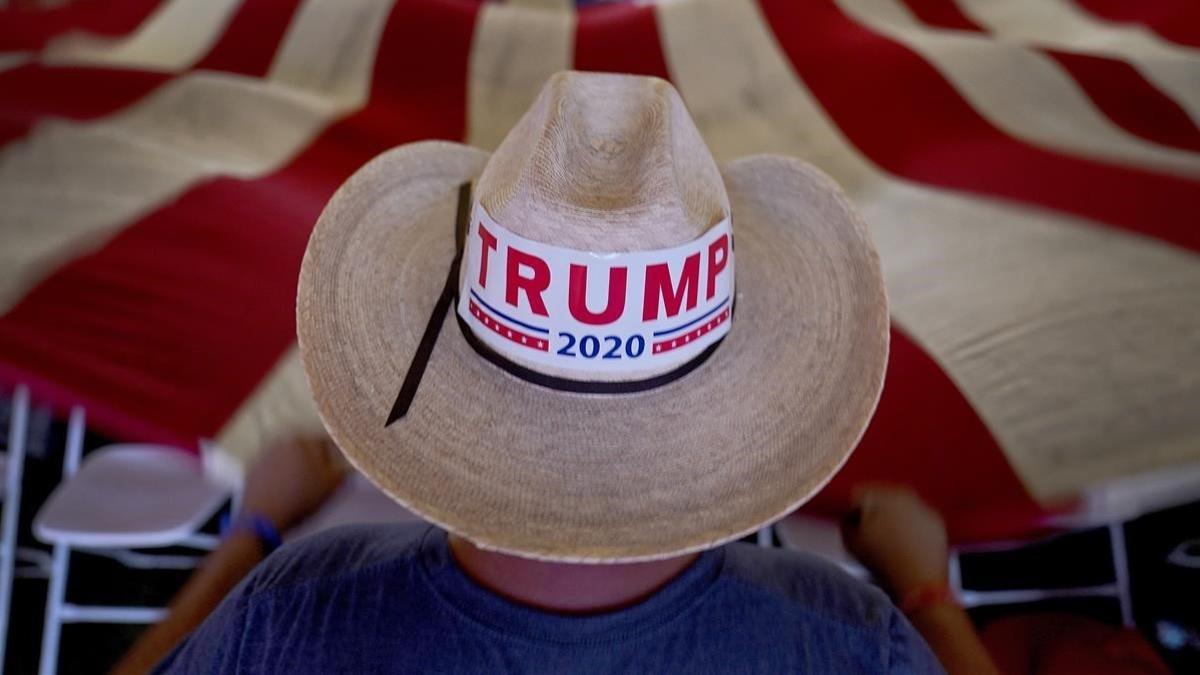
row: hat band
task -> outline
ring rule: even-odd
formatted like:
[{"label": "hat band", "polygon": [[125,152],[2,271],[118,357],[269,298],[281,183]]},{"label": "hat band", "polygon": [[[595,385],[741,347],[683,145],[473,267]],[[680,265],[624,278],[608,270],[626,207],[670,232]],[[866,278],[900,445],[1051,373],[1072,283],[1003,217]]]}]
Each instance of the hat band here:
[{"label": "hat band", "polygon": [[460,330],[466,342],[484,359],[512,375],[527,382],[560,391],[595,394],[625,394],[648,390],[663,386],[688,374],[704,363],[718,347],[723,338],[712,344],[695,357],[669,372],[639,380],[617,381],[580,381],[544,374],[511,361],[493,351],[479,340],[460,316],[458,322]]},{"label": "hat band", "polygon": [[693,370],[731,329],[735,271],[731,221],[728,217],[691,242],[673,248],[625,252],[589,252],[546,244],[521,237],[494,220],[477,201],[466,234],[459,285],[457,313],[465,334],[484,357],[525,379],[557,388],[579,391],[634,391],[661,385],[663,376],[677,377],[680,369]]}]

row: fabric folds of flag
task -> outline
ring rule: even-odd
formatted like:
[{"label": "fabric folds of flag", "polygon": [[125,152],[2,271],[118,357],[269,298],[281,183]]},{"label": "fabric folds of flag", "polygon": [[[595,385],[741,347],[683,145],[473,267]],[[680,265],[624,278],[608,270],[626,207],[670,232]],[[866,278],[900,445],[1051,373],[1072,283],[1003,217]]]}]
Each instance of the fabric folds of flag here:
[{"label": "fabric folds of flag", "polygon": [[945,513],[958,540],[1024,533],[1048,510],[1102,480],[1200,460],[1200,127],[1200,43],[1194,6],[1179,1],[1023,0],[999,8],[983,0],[683,0],[654,4],[451,0],[84,0],[52,11],[0,9],[0,380],[29,383],[43,401],[86,405],[96,426],[111,436],[194,445],[210,437],[248,461],[268,438],[320,427],[295,354],[294,299],[299,262],[311,227],[336,187],[371,157],[398,144],[428,138],[495,147],[551,73],[568,68],[656,75],[676,84],[718,161],[761,152],[792,154],[814,163],[841,183],[870,223],[881,253],[894,317],[891,364],[876,419],[847,467],[811,506],[831,513],[846,507],[854,484],[875,479],[912,483]]}]

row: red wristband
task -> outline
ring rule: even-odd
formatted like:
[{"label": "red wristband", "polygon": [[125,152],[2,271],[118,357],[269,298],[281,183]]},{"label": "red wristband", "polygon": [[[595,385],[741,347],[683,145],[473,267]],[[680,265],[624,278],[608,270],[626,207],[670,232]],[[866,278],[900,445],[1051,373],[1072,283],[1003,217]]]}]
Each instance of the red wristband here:
[{"label": "red wristband", "polygon": [[904,614],[909,615],[927,608],[943,604],[958,605],[953,589],[945,582],[936,582],[918,586],[908,591],[899,602],[899,607]]}]

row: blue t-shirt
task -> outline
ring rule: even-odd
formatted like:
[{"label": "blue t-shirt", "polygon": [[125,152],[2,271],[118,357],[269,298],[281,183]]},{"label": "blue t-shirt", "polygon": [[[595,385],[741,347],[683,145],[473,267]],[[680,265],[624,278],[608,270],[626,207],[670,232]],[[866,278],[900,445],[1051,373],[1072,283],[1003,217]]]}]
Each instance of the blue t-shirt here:
[{"label": "blue t-shirt", "polygon": [[882,592],[815,558],[783,550],[735,544],[702,553],[696,562],[648,599],[619,611],[582,616],[553,614],[510,602],[476,584],[461,571],[450,553],[445,532],[422,524],[342,527],[305,538],[272,553],[156,671],[171,673],[680,673],[942,673],[929,648]]}]

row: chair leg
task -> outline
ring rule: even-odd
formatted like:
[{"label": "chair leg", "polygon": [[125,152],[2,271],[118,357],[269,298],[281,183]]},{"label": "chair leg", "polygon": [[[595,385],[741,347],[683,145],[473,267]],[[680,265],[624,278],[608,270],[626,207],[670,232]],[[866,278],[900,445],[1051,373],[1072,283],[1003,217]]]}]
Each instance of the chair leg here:
[{"label": "chair leg", "polygon": [[70,548],[63,544],[55,544],[53,548],[51,569],[46,602],[45,620],[39,671],[40,675],[55,675],[57,671],[57,663],[62,623],[62,615],[69,564]]},{"label": "chair leg", "polygon": [[1117,588],[1123,625],[1127,627],[1135,627],[1135,622],[1133,614],[1133,603],[1131,594],[1128,561],[1123,521],[1109,523],[1109,531],[1115,577],[1115,584]]},{"label": "chair leg", "polygon": [[772,526],[767,526],[759,529],[756,533],[756,542],[759,547],[772,547],[773,543],[773,533]]},{"label": "chair leg", "polygon": [[[57,664],[62,623],[62,615],[69,564],[70,547],[61,543],[56,543],[53,547],[48,591],[47,591],[45,619],[39,670],[40,675],[55,675],[57,671]],[[63,475],[64,481],[74,475],[78,468],[82,455],[83,438],[86,424],[85,410],[81,407],[76,406],[70,411],[67,434],[67,443],[64,454],[63,467]]]},{"label": "chair leg", "polygon": [[5,490],[3,500],[0,504],[0,672],[4,669],[14,566],[17,555],[17,535],[18,515],[21,497],[22,478],[27,428],[27,419],[29,402],[28,391],[23,385],[16,389],[13,398],[8,443],[8,457],[5,477]]}]

